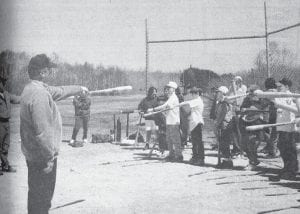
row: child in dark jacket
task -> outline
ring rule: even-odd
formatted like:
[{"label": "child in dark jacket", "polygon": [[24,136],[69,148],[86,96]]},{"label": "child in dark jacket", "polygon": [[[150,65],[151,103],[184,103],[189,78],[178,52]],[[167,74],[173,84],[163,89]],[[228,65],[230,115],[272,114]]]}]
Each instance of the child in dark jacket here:
[{"label": "child in dark jacket", "polygon": [[89,95],[84,93],[83,93],[79,95],[74,97],[73,102],[73,104],[75,108],[75,125],[73,129],[72,138],[70,142],[70,144],[74,144],[76,140],[76,137],[82,125],[83,129],[83,142],[85,143],[87,142],[88,124],[88,123],[90,119],[90,113],[91,99]]}]

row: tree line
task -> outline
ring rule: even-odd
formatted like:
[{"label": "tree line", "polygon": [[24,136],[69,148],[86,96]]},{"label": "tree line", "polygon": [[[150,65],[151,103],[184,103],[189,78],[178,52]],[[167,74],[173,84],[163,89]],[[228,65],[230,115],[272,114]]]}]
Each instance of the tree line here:
[{"label": "tree line", "polygon": [[[132,93],[145,93],[145,72],[142,70],[130,70],[122,69],[116,66],[111,66],[105,67],[100,64],[96,66],[90,63],[86,62],[82,64],[70,64],[65,62],[61,62],[57,54],[52,54],[51,59],[53,61],[58,65],[57,68],[51,69],[51,73],[47,80],[47,84],[56,86],[63,85],[82,85],[87,87],[91,90],[98,90],[120,86],[130,85],[134,88]],[[29,80],[27,69],[31,56],[24,52],[15,52],[8,50],[0,52],[0,61],[1,65],[5,65],[5,69],[8,69],[9,79],[6,87],[9,92],[20,95],[25,85]],[[178,72],[171,72],[165,73],[161,71],[156,71],[148,74],[148,82],[149,86],[154,86],[160,89],[169,81],[172,80],[178,82],[179,76]]]},{"label": "tree line", "polygon": [[[59,66],[53,70],[47,81],[50,85],[82,85],[87,87],[91,90],[96,90],[110,88],[119,86],[130,85],[133,87],[133,93],[145,93],[145,74],[144,70],[130,70],[114,66],[110,66],[106,67],[101,64],[96,66],[90,63],[86,62],[82,64],[71,64],[61,61],[58,55],[54,53],[49,57]],[[148,73],[148,87],[155,86],[162,92],[164,85],[170,81],[174,81],[183,85],[194,85],[200,87],[205,92],[209,92],[210,89],[221,85],[230,86],[232,78],[236,75],[240,75],[243,79],[246,85],[257,84],[263,89],[264,81],[267,77],[265,54],[265,50],[261,50],[257,55],[253,64],[253,67],[246,70],[219,75],[210,70],[206,70],[190,67],[183,71],[171,72],[156,71]],[[276,43],[272,41],[269,45],[269,67],[271,75],[277,80],[286,77],[293,81],[293,91],[300,91],[300,67],[296,63],[296,56],[286,48],[282,48]],[[15,94],[20,94],[29,79],[27,72],[27,67],[30,60],[31,56],[25,52],[15,52],[8,50],[0,52],[0,60],[1,66],[8,70],[9,76],[7,87],[8,91]]]}]

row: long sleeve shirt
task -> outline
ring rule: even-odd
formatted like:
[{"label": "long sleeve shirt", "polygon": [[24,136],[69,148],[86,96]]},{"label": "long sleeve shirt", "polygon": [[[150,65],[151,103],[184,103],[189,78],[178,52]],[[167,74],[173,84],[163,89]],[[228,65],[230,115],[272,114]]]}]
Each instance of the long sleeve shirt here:
[{"label": "long sleeve shirt", "polygon": [[157,110],[160,110],[165,109],[169,107],[173,109],[164,112],[166,120],[166,125],[179,125],[180,123],[180,112],[179,107],[174,107],[179,105],[179,101],[177,96],[174,92],[163,105],[154,108]]},{"label": "long sleeve shirt", "polygon": [[189,101],[189,104],[191,108],[191,113],[189,123],[190,121],[189,127],[191,131],[196,127],[199,123],[204,124],[203,115],[202,117],[204,107],[203,100],[202,101],[201,97],[196,97],[198,98]]},{"label": "long sleeve shirt", "polygon": [[54,159],[58,155],[59,147],[62,137],[62,122],[61,115],[55,102],[77,94],[81,91],[81,86],[69,86],[55,87],[49,86],[37,80],[34,80],[25,86],[21,96],[20,122],[21,148],[23,153],[27,161],[34,162],[46,163],[49,161]]},{"label": "long sleeve shirt", "polygon": [[[295,118],[295,114],[289,111],[282,109],[277,109],[277,123],[290,122],[294,120]],[[279,103],[295,107],[296,105],[293,101],[293,99],[291,98],[276,98],[276,102]],[[290,125],[279,126],[277,127],[277,131],[290,132],[296,131],[295,130],[295,126],[294,124],[290,124]],[[292,93],[289,91],[287,91],[287,93]]]},{"label": "long sleeve shirt", "polygon": [[20,103],[20,97],[15,95],[10,94],[6,91],[2,92],[4,93],[0,93],[0,119],[4,119],[8,120],[10,118],[11,106],[11,102],[12,104],[16,104]]}]

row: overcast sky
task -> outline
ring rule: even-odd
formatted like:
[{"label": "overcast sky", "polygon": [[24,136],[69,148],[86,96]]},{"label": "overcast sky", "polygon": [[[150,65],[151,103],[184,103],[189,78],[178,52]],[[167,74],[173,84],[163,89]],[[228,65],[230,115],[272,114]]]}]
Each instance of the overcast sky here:
[{"label": "overcast sky", "polygon": [[[87,61],[96,65],[101,63],[105,66],[114,65],[130,69],[145,69],[145,19],[148,18],[149,36],[150,40],[160,40],[255,35],[264,35],[264,23],[263,0],[157,0],[53,0],[49,1],[33,0],[11,0],[12,6],[1,4],[1,21],[6,30],[1,39],[1,49],[10,48],[16,51],[25,51],[31,54],[45,53],[50,54],[55,51],[64,61],[71,63],[82,63]],[[201,68],[210,69],[219,73],[236,71],[253,67],[255,57],[259,51],[265,47],[264,39],[249,40],[166,44],[150,44],[150,70],[174,71],[186,68],[190,65]],[[273,30],[300,22],[300,0],[268,0],[267,4],[268,8],[269,30]],[[270,41],[277,41],[280,46],[285,46],[298,55],[298,61],[300,61],[300,27],[289,31],[272,36]],[[12,38],[12,43],[2,41],[5,39]],[[13,13],[13,20],[9,15]]]}]

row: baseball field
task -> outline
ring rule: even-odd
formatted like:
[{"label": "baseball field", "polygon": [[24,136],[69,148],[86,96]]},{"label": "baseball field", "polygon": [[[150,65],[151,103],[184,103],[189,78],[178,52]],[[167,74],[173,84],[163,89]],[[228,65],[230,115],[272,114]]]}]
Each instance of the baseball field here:
[{"label": "baseball field", "polygon": [[[65,100],[58,103],[63,119],[63,141],[58,159],[57,182],[50,213],[68,213],[72,214],[83,213],[221,213],[300,213],[300,181],[269,181],[269,178],[276,175],[282,166],[281,158],[265,159],[259,153],[261,162],[259,170],[255,171],[245,171],[244,168],[248,163],[247,159],[241,158],[234,159],[234,170],[224,170],[215,168],[217,161],[217,151],[211,149],[213,138],[211,123],[208,118],[209,103],[206,99],[204,135],[206,159],[204,167],[190,165],[188,161],[192,153],[190,143],[184,150],[184,163],[178,163],[164,162],[161,157],[155,154],[149,159],[147,155],[150,150],[143,150],[143,145],[135,146],[122,146],[110,143],[94,144],[90,143],[78,148],[73,148],[66,143],[70,139],[74,121],[74,110],[71,100]],[[11,135],[10,162],[17,169],[17,173],[5,174],[1,176],[0,189],[0,213],[26,213],[27,193],[27,169],[25,160],[21,150],[19,131],[19,105],[13,107],[11,123]],[[113,113],[119,110],[136,108],[143,95],[133,95],[135,96],[94,97],[92,101],[89,136],[94,133],[109,134],[109,130],[113,128]],[[129,134],[135,132],[138,114],[131,114]],[[126,115],[116,115],[122,121],[122,139],[125,136]],[[82,130],[81,129],[77,139],[81,139]]]}]

